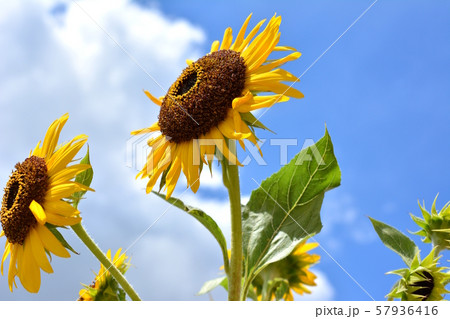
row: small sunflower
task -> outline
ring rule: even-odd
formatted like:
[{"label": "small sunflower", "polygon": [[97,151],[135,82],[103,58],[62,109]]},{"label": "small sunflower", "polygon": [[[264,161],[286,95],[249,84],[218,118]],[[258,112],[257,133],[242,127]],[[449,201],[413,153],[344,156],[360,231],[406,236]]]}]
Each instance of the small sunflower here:
[{"label": "small sunflower", "polygon": [[[79,301],[125,301],[125,293],[119,286],[116,280],[112,277],[107,269],[101,263],[99,273],[95,277],[94,283],[89,286],[85,286],[85,288],[80,290],[79,295]],[[107,254],[107,258],[112,261],[113,263],[122,274],[125,274],[130,265],[129,258],[125,253],[121,253],[121,247],[116,253],[113,259],[111,260],[111,250],[108,250]]]},{"label": "small sunflower", "polygon": [[273,263],[264,268],[252,282],[257,300],[278,300],[283,299],[287,301],[293,301],[293,291],[301,295],[312,292],[305,286],[316,286],[315,282],[316,276],[308,269],[320,260],[320,255],[311,254],[307,253],[319,245],[316,243],[307,243],[303,240],[293,251],[290,255],[283,259]]},{"label": "small sunflower", "polygon": [[[232,28],[226,28],[222,42],[214,41],[210,53],[194,62],[187,60],[188,66],[171,86],[165,96],[158,99],[145,90],[147,96],[160,107],[158,121],[149,127],[131,133],[136,134],[160,132],[159,136],[149,139],[148,144],[152,149],[143,168],[137,177],[148,178],[147,192],[151,191],[159,177],[163,176],[161,185],[167,188],[167,198],[171,197],[182,170],[189,186],[195,194],[199,187],[199,177],[204,164],[210,164],[215,155],[220,159],[224,156],[230,163],[240,165],[234,153],[229,151],[226,140],[237,140],[243,148],[245,138],[257,146],[257,139],[254,133],[254,127],[263,127],[250,112],[258,109],[271,107],[275,103],[288,101],[289,97],[302,98],[302,93],[283,82],[294,82],[299,79],[279,67],[285,63],[299,58],[301,54],[291,47],[279,46],[281,17],[274,15],[263,30],[258,33],[265,20],[260,21],[246,36],[246,32],[251,14],[245,21],[233,43]],[[294,51],[286,56],[272,60],[267,59],[273,51]]]},{"label": "small sunflower", "polygon": [[450,292],[445,289],[445,287],[450,281],[450,274],[447,272],[443,272],[449,268],[445,267],[437,267],[440,256],[435,258],[435,249],[433,249],[427,257],[421,261],[420,258],[419,253],[417,253],[410,267],[389,272],[388,274],[397,274],[402,278],[396,283],[391,291],[387,296],[388,300],[399,299],[403,301],[439,301],[444,299],[443,295]]},{"label": "small sunflower", "polygon": [[80,212],[69,204],[70,198],[75,192],[93,190],[72,180],[76,175],[90,168],[87,164],[68,165],[87,141],[87,136],[80,135],[57,147],[60,133],[69,117],[66,113],[51,124],[45,136],[43,143],[39,142],[28,158],[21,163],[16,164],[15,168],[7,183],[2,201],[1,216],[2,231],[0,236],[6,236],[6,244],[1,263],[1,270],[2,276],[5,259],[10,255],[8,277],[9,289],[13,291],[13,285],[17,287],[15,277],[19,277],[20,281],[26,290],[35,293],[39,291],[40,285],[40,269],[48,273],[54,272],[49,261],[50,252],[57,256],[67,258],[70,254],[54,234],[56,226],[64,227],[76,224],[81,221]]}]

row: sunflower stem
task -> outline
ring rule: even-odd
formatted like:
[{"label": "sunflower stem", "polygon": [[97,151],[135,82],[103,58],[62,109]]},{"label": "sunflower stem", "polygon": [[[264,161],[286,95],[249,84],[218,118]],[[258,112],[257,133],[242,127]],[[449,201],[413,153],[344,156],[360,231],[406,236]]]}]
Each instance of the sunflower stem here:
[{"label": "sunflower stem", "polygon": [[94,241],[89,235],[80,222],[78,224],[71,226],[71,227],[75,233],[80,239],[88,248],[93,254],[103,265],[117,281],[133,301],[141,301],[140,297],[129,283],[124,276],[117,268],[107,257],[100,249]]},{"label": "sunflower stem", "polygon": [[[241,293],[242,267],[243,252],[242,251],[242,222],[241,209],[240,186],[238,166],[234,163],[229,163],[225,158],[222,165],[223,169],[223,181],[228,190],[230,202],[231,220],[231,247],[230,270],[228,277],[229,284],[228,295],[228,300],[233,301],[239,301]],[[230,151],[236,155],[236,142],[233,140],[229,140],[228,143]]]}]

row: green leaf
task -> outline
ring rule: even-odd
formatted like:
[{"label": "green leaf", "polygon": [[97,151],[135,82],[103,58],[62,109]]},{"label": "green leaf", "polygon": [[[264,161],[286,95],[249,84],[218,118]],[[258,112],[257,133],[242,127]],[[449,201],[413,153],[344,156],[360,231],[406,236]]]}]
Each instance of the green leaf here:
[{"label": "green leaf", "polygon": [[418,248],[412,240],[401,232],[393,227],[388,225],[369,217],[372,223],[375,230],[385,246],[397,253],[409,267],[411,264],[415,256],[419,252]]},{"label": "green leaf", "polygon": [[204,283],[204,284],[200,290],[197,294],[198,295],[202,295],[208,293],[213,290],[217,287],[219,286],[223,286],[226,290],[228,286],[228,281],[227,276],[223,276],[215,279],[210,280]]},{"label": "green leaf", "polygon": [[[77,182],[81,184],[89,187],[92,181],[93,177],[93,171],[92,167],[82,172],[75,177],[75,182]],[[80,201],[86,192],[87,191],[79,191],[81,192],[77,192],[72,195],[72,204],[76,209]],[[85,156],[80,162],[80,164],[90,164],[89,148],[88,146],[87,152]]]},{"label": "green leaf", "polygon": [[326,129],[325,135],[315,144],[299,152],[289,163],[263,182],[260,187],[252,192],[250,199],[243,211],[243,241],[247,278],[251,279],[255,275],[267,265],[282,259],[289,255],[299,242],[321,231],[322,225],[320,218],[320,211],[325,192],[340,185],[341,173],[334,155],[332,141]]},{"label": "green leaf", "polygon": [[45,225],[52,233],[65,248],[69,250],[78,255],[80,254],[72,248],[68,243],[63,236],[58,230],[57,228],[58,226],[53,225],[49,223],[46,223]]},{"label": "green leaf", "polygon": [[228,259],[227,244],[224,236],[221,230],[215,221],[211,217],[201,210],[190,206],[185,205],[182,201],[176,198],[172,197],[166,199],[165,195],[154,192],[152,192],[169,203],[193,216],[196,219],[212,234],[219,244],[222,251],[223,258],[225,271],[228,273],[228,266],[229,262]]}]

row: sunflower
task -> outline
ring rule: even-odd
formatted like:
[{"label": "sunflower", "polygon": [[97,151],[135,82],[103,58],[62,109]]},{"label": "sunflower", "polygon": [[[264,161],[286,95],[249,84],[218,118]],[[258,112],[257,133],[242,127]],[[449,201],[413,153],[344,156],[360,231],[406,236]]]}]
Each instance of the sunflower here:
[{"label": "sunflower", "polygon": [[441,256],[435,257],[435,247],[425,259],[421,260],[420,258],[419,251],[415,256],[410,267],[389,272],[388,274],[395,274],[401,276],[401,278],[394,286],[391,291],[387,296],[389,300],[399,299],[403,301],[439,301],[445,298],[442,296],[450,292],[444,288],[450,281],[450,273],[446,272],[449,268],[445,267],[438,267],[438,262]]},{"label": "sunflower", "polygon": [[[110,274],[103,264],[100,264],[100,271],[95,277],[94,283],[89,286],[85,286],[85,288],[80,290],[79,295],[79,301],[121,301],[125,300],[125,293],[119,286],[117,282]],[[129,258],[125,253],[121,253],[121,247],[116,253],[113,259],[111,260],[111,250],[108,250],[106,255],[113,263],[122,274],[125,274],[130,265]]]},{"label": "sunflower", "polygon": [[316,243],[306,243],[306,241],[301,241],[290,255],[279,261],[273,263],[264,268],[252,282],[254,289],[256,300],[278,300],[282,299],[289,301],[293,301],[293,292],[301,295],[312,292],[305,286],[316,286],[315,282],[316,276],[308,268],[319,261],[320,255],[311,254],[307,253],[319,245]]},{"label": "sunflower", "polygon": [[[283,82],[294,82],[299,79],[279,67],[285,63],[299,58],[301,54],[291,47],[279,46],[281,17],[274,15],[262,31],[258,33],[265,21],[261,21],[246,35],[251,13],[244,23],[234,41],[231,28],[226,29],[222,42],[214,41],[208,54],[194,62],[187,60],[188,66],[171,86],[164,97],[157,98],[145,90],[145,94],[161,108],[157,122],[147,128],[132,132],[133,135],[159,132],[158,136],[149,139],[148,144],[152,149],[143,168],[137,177],[148,178],[147,193],[151,190],[161,175],[161,187],[166,186],[168,199],[173,192],[181,172],[186,176],[188,186],[195,193],[199,187],[199,177],[204,163],[209,165],[215,156],[220,159],[224,158],[231,164],[240,165],[234,152],[229,150],[226,140],[237,140],[245,150],[244,139],[248,140],[257,146],[257,139],[254,133],[254,127],[265,128],[251,113],[254,110],[271,107],[275,103],[288,101],[289,97],[302,98],[302,93]],[[275,51],[294,51],[281,58],[269,60],[269,55]]]},{"label": "sunflower", "polygon": [[70,254],[58,238],[60,234],[55,228],[77,224],[81,221],[80,212],[70,205],[68,201],[73,193],[92,189],[71,180],[78,174],[88,169],[91,165],[83,164],[68,165],[87,141],[87,136],[80,135],[57,147],[59,135],[69,116],[65,114],[51,124],[45,136],[43,143],[39,142],[28,158],[17,164],[7,183],[2,201],[1,218],[2,231],[0,235],[6,237],[5,249],[1,263],[1,272],[3,276],[4,261],[10,256],[9,263],[8,280],[10,291],[16,286],[15,277],[17,276],[25,289],[34,293],[38,292],[40,287],[40,269],[48,273],[54,272],[49,261],[50,252],[57,256],[67,258]]}]

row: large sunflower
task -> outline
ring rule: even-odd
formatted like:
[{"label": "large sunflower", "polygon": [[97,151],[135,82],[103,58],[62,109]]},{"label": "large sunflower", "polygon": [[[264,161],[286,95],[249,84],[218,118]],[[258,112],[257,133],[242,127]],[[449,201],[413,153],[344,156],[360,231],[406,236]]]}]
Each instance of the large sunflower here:
[{"label": "large sunflower", "polygon": [[290,255],[279,261],[273,263],[264,268],[252,282],[257,300],[267,300],[282,299],[289,301],[293,301],[293,292],[301,295],[312,292],[305,286],[316,286],[315,280],[317,276],[308,269],[319,261],[320,256],[315,254],[310,254],[309,251],[317,247],[318,243],[307,243],[303,241],[296,246],[296,247]]},{"label": "large sunflower", "polygon": [[[149,127],[131,133],[135,135],[160,131],[161,135],[148,139],[148,144],[152,149],[143,168],[137,177],[148,178],[147,192],[151,191],[160,175],[167,190],[167,199],[172,194],[181,172],[186,176],[188,186],[195,192],[199,189],[199,178],[203,164],[210,163],[215,155],[220,159],[224,156],[231,164],[239,164],[235,155],[227,146],[226,139],[238,140],[243,148],[245,138],[257,145],[257,139],[254,133],[254,127],[263,127],[249,112],[262,108],[267,108],[278,102],[288,101],[289,97],[302,98],[304,94],[282,82],[294,82],[298,80],[295,76],[279,67],[285,63],[299,58],[301,54],[291,47],[279,46],[281,17],[275,15],[258,35],[258,32],[266,20],[261,21],[246,35],[246,31],[251,15],[248,16],[234,41],[231,28],[226,29],[221,43],[217,41],[213,42],[210,53],[194,62],[188,61],[188,66],[172,85],[166,95],[158,99],[145,90],[146,95],[156,104],[160,106],[158,121]],[[284,57],[272,60],[267,60],[272,51],[294,51]],[[272,94],[256,95],[262,92],[271,92]]]},{"label": "large sunflower", "polygon": [[1,263],[1,270],[2,276],[5,259],[10,255],[8,277],[9,289],[13,291],[13,285],[17,287],[15,277],[19,277],[20,281],[26,290],[30,292],[38,292],[40,287],[40,269],[48,273],[54,272],[49,261],[50,253],[60,257],[70,257],[69,253],[55,235],[55,226],[69,226],[79,223],[81,219],[79,211],[70,205],[69,200],[73,193],[92,189],[71,180],[78,174],[88,169],[91,165],[83,164],[68,165],[87,141],[87,136],[79,135],[68,142],[57,147],[60,133],[69,117],[66,113],[51,124],[47,132],[43,143],[39,142],[28,158],[21,163],[16,164],[15,169],[7,182],[1,208],[1,219],[2,231],[0,235],[6,237],[5,249]]}]

